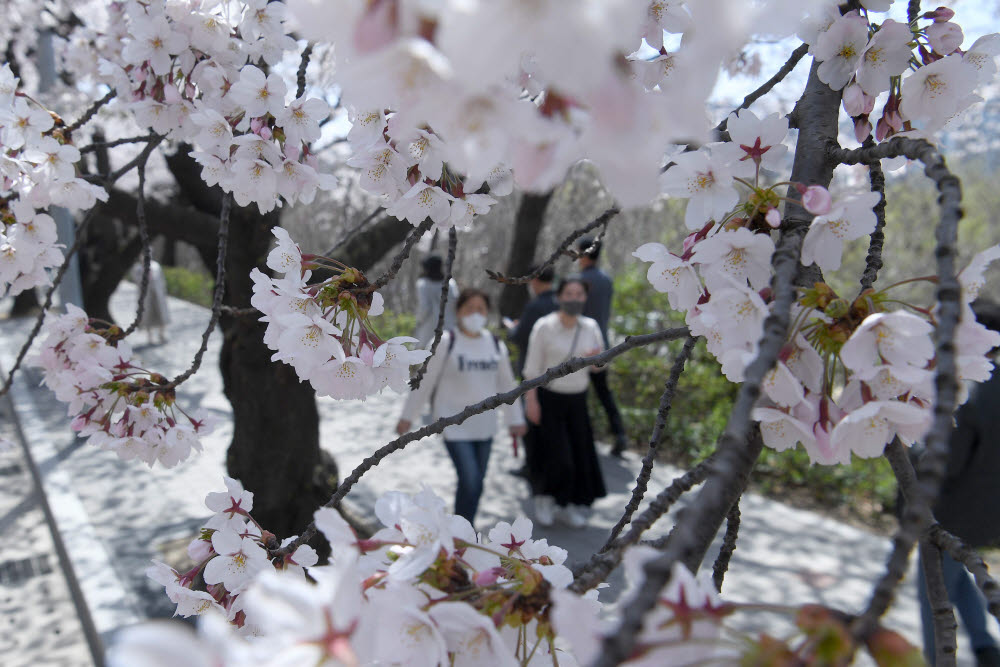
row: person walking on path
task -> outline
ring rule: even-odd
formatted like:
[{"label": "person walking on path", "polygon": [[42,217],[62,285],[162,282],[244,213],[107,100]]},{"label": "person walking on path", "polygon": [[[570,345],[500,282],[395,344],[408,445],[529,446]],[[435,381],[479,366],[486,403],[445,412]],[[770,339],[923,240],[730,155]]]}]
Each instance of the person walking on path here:
[{"label": "person walking on path", "polygon": [[[610,277],[597,266],[602,246],[600,241],[585,235],[578,240],[577,247],[580,255],[577,261],[580,268],[580,275],[587,284],[589,289],[584,315],[595,320],[599,325],[605,348],[610,347],[608,331],[613,291],[613,283]],[[608,372],[591,374],[591,383],[606,413],[611,431],[615,440],[611,454],[620,458],[627,447],[627,439],[622,419],[617,405],[608,385]]]},{"label": "person walking on path", "polygon": [[[523,377],[523,370],[530,334],[535,323],[542,317],[556,311],[559,307],[554,288],[555,270],[550,266],[546,266],[529,283],[529,288],[532,298],[526,305],[518,321],[505,320],[508,327],[508,338],[517,347],[518,355],[515,366],[515,374],[519,377]],[[527,433],[523,439],[525,458],[524,466],[514,473],[527,479],[530,486],[535,484],[534,471],[538,470],[537,451],[538,427],[529,424]],[[539,267],[531,267],[530,273],[534,273]]]},{"label": "person walking on path", "polygon": [[[543,387],[530,390],[526,395],[525,410],[528,421],[538,426],[536,482],[533,489],[535,516],[540,525],[552,525],[557,505],[570,525],[577,528],[586,525],[586,509],[596,499],[607,494],[598,462],[586,400],[590,374],[599,370],[592,366],[551,381]],[[557,292],[560,310],[538,319],[531,332],[523,373],[526,380],[541,376],[549,368],[577,356],[592,356],[605,348],[597,321],[581,315],[587,296],[587,284],[579,277],[567,277],[560,282]]]},{"label": "person walking on path", "polygon": [[[442,258],[438,255],[429,255],[422,260],[422,275],[416,282],[418,307],[416,314],[416,325],[413,337],[417,339],[419,348],[426,349],[431,345],[438,320],[442,285],[444,279]],[[459,292],[458,286],[454,279],[449,279],[449,292],[445,307],[444,330],[453,330],[456,325],[456,309],[455,305]]]},{"label": "person walking on path", "polygon": [[[165,328],[170,322],[170,318],[165,275],[161,266],[156,260],[150,260],[148,283],[146,291],[142,316],[138,324],[139,328],[146,331],[150,345],[166,343]],[[130,277],[137,286],[141,285],[143,274],[143,264],[137,263],[131,270]]]},{"label": "person walking on path", "polygon": [[[995,367],[991,377],[986,381],[972,388],[969,400],[958,409],[951,437],[946,473],[933,514],[942,527],[975,548],[995,545],[1000,538],[1000,514],[993,510],[1000,504],[1000,442],[996,439],[1000,430],[1000,371]],[[942,569],[949,598],[959,613],[980,667],[1000,667],[1000,647],[988,629],[989,619],[984,598],[964,565],[942,551]],[[933,664],[935,649],[932,612],[923,575],[918,577],[918,597],[920,604],[925,656]],[[1000,331],[1000,305],[978,301],[972,305],[978,321],[993,331]]]},{"label": "person walking on path", "polygon": [[[535,322],[542,317],[556,311],[559,307],[554,288],[555,273],[551,265],[542,269],[537,276],[529,282],[529,288],[532,298],[526,305],[519,319],[510,323],[508,330],[508,338],[517,347],[518,355],[515,371],[518,376],[522,374],[529,338]],[[531,272],[537,271],[537,267],[532,267]]]},{"label": "person walking on path", "polygon": [[[486,327],[490,300],[483,291],[468,287],[456,299],[458,327],[443,332],[437,351],[428,364],[427,372],[419,388],[408,395],[396,430],[400,435],[408,432],[425,404],[429,401],[434,419],[457,413],[467,406],[498,393],[512,390],[516,384],[506,348]],[[470,417],[460,424],[445,427],[443,434],[447,451],[455,466],[458,481],[455,498],[455,513],[473,523],[481,495],[493,438],[497,430],[497,415],[494,410]],[[505,420],[512,437],[522,437],[527,429],[519,404],[504,406]]]}]

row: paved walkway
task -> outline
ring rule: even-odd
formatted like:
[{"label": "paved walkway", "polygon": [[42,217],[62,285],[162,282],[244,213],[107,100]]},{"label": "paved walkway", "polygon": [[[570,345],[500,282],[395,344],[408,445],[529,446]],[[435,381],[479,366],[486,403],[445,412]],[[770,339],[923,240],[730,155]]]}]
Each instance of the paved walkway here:
[{"label": "paved walkway", "polygon": [[[114,454],[83,445],[68,428],[64,408],[45,388],[38,387],[39,373],[31,368],[20,374],[11,395],[26,441],[42,473],[44,487],[98,632],[106,639],[119,627],[147,618],[169,616],[173,609],[160,588],[142,575],[149,560],[180,553],[208,513],[202,503],[205,493],[222,488],[223,459],[231,434],[231,412],[223,395],[217,365],[220,337],[214,334],[200,374],[177,393],[182,406],[196,404],[221,418],[215,433],[205,439],[205,452],[171,471],[120,461]],[[743,499],[740,537],[723,590],[725,598],[784,604],[818,602],[851,611],[860,609],[885,562],[889,539],[748,493]],[[0,477],[10,465],[18,469],[4,478],[0,490],[0,648],[5,664],[87,664],[88,654],[80,625],[67,619],[77,616],[31,488],[30,477],[16,451],[0,452]],[[388,392],[360,404],[320,399],[321,442],[335,456],[343,476],[376,447],[391,440],[400,405],[399,396]],[[348,497],[360,511],[370,514],[376,497],[392,487],[413,492],[426,483],[445,498],[452,498],[456,475],[439,438],[428,438],[392,456],[364,477]],[[572,563],[584,560],[603,543],[626,501],[640,464],[636,455],[614,460],[603,447],[601,461],[610,494],[595,504],[590,524],[580,531],[558,525],[534,532],[569,550]],[[144,346],[145,334],[140,332],[136,350],[147,366],[171,376],[185,368],[196,349],[209,313],[204,309],[172,299],[168,344],[158,347]],[[510,474],[523,460],[513,458],[507,437],[495,443],[477,523],[480,529],[527,511],[525,484]],[[919,622],[911,576],[886,622],[915,642],[919,640]],[[9,368],[32,322],[23,319],[0,321],[0,367]],[[7,581],[3,574],[15,561],[45,555],[50,571]],[[114,296],[111,309],[118,321],[128,323],[134,310],[135,288],[125,283]],[[786,626],[769,614],[741,618],[744,628],[782,632]],[[657,467],[650,485],[650,497],[670,483],[677,469]],[[621,574],[616,572],[602,598],[613,601],[621,584]],[[13,437],[9,416],[0,414],[0,437]],[[961,636],[960,664],[973,664]],[[671,523],[666,517],[650,536],[665,534]],[[13,651],[24,662],[5,662]]]}]

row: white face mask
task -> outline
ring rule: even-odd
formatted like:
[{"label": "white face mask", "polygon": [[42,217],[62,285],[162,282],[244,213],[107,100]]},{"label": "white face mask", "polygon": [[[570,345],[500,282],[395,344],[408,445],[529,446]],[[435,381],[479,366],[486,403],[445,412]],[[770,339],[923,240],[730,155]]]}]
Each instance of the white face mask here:
[{"label": "white face mask", "polygon": [[488,317],[480,313],[470,313],[472,314],[462,316],[460,319],[461,326],[466,331],[473,334],[481,332],[486,325]]}]

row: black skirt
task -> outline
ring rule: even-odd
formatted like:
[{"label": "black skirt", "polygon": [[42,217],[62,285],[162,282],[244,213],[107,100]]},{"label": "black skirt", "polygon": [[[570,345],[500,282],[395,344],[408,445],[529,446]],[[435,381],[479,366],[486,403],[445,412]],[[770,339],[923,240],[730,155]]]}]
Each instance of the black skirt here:
[{"label": "black skirt", "polygon": [[596,499],[606,495],[605,485],[597,457],[587,405],[586,391],[573,394],[564,394],[538,388],[538,398],[541,410],[541,425],[531,427],[529,435],[531,441],[527,458],[533,494],[553,496],[560,507],[570,504],[589,506]]}]

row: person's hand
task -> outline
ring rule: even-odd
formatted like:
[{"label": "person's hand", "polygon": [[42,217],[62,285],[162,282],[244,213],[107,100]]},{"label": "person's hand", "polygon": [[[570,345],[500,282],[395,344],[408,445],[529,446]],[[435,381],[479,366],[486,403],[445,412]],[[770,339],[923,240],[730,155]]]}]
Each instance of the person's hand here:
[{"label": "person's hand", "polygon": [[400,419],[396,426],[396,433],[399,435],[403,435],[410,431],[412,424],[409,420]]},{"label": "person's hand", "polygon": [[523,425],[516,425],[510,426],[509,430],[511,437],[523,437],[527,432],[527,426],[522,424]]},{"label": "person's hand", "polygon": [[525,405],[525,417],[531,424],[539,425],[541,421],[541,410],[540,405],[537,400],[528,400]]}]

